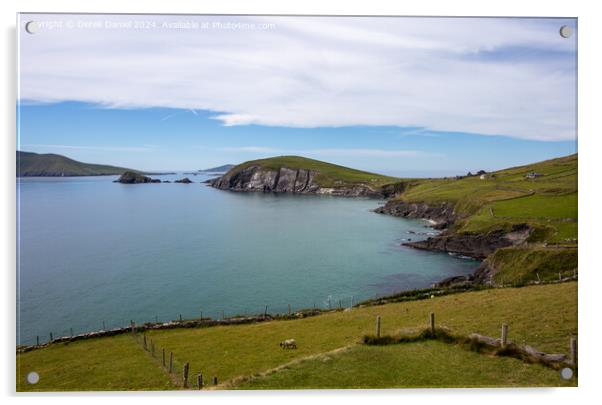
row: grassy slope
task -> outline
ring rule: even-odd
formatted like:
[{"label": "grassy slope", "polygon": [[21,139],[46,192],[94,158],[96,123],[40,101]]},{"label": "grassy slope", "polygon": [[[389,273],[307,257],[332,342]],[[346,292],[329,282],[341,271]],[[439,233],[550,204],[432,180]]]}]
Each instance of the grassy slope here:
[{"label": "grassy slope", "polygon": [[529,365],[507,357],[491,357],[482,355],[440,342],[427,341],[425,342],[387,346],[356,346],[347,351],[330,355],[325,355],[285,367],[283,370],[244,382],[237,388],[244,389],[300,389],[315,388],[324,389],[347,388],[392,388],[397,387],[412,388],[455,387],[561,386],[573,385],[574,381],[562,381],[557,371],[537,365]]},{"label": "grassy slope", "polygon": [[[494,281],[517,283],[536,280],[538,273],[541,279],[557,278],[560,271],[564,276],[572,274],[577,265],[578,223],[577,203],[578,199],[577,182],[577,154],[565,157],[495,172],[495,178],[489,177],[483,181],[477,176],[458,179],[442,179],[415,181],[399,198],[409,201],[442,202],[453,202],[460,218],[451,230],[460,233],[486,233],[500,229],[510,229],[513,224],[524,223],[530,224],[536,230],[530,237],[528,246],[499,250],[489,259],[498,271]],[[526,179],[525,174],[536,172],[544,175],[534,179]]]},{"label": "grassy slope", "polygon": [[487,259],[494,267],[502,270],[495,274],[494,279],[497,283],[504,284],[523,284],[526,282],[540,280],[547,281],[559,279],[559,273],[563,278],[573,276],[578,266],[578,250],[573,248],[545,248],[537,246],[530,246],[528,247],[520,247],[499,249]]},{"label": "grassy slope", "polygon": [[[520,343],[526,342],[543,351],[567,353],[569,336],[577,333],[577,283],[571,282],[562,284],[534,286],[514,289],[493,289],[439,297],[433,299],[361,308],[304,319],[224,327],[164,330],[149,332],[147,337],[152,338],[159,350],[173,351],[179,368],[184,361],[190,362],[190,372],[193,377],[201,370],[206,377],[218,376],[220,382],[240,376],[255,374],[299,358],[325,352],[358,342],[364,334],[373,333],[375,316],[382,315],[382,330],[384,334],[393,334],[401,329],[425,327],[429,312],[434,311],[439,325],[449,327],[454,333],[467,334],[476,332],[497,337],[502,323],[507,322],[510,326],[510,339]],[[119,338],[109,338],[53,347],[19,355],[17,359],[21,365],[19,377],[22,382],[27,370],[45,370],[48,366],[60,373],[64,389],[84,389],[103,381],[100,377],[88,379],[82,364],[92,363],[107,373],[103,384],[125,384],[109,371],[114,367],[122,367],[131,362],[146,362],[148,358],[130,338],[124,336]],[[454,374],[456,368],[432,368],[427,365],[422,369],[423,377],[430,380],[432,385],[446,385],[448,380],[440,379],[442,370]],[[117,365],[106,364],[100,359],[106,359],[105,343],[116,346],[115,350],[120,353]],[[525,384],[547,384],[549,376],[539,372],[525,373]],[[166,388],[167,382],[134,375],[131,388],[143,382],[157,388]],[[477,373],[473,384],[486,385],[493,381],[507,381],[507,375],[489,375],[481,379]],[[296,338],[299,350],[281,350],[277,344],[285,338]],[[428,345],[415,356],[425,362],[434,355]],[[377,381],[365,383],[377,385]],[[481,356],[483,362],[487,361],[485,356]],[[382,373],[387,369],[383,363]]]},{"label": "grassy slope", "polygon": [[341,187],[356,184],[364,184],[375,187],[378,187],[399,181],[397,178],[366,172],[312,159],[296,156],[280,156],[271,158],[249,161],[236,166],[233,170],[237,171],[251,166],[258,165],[268,169],[277,170],[283,167],[294,169],[306,169],[318,171],[319,175],[316,176],[315,181],[323,187]]},{"label": "grassy slope", "polygon": [[[152,360],[148,354],[136,344],[131,336],[122,335],[110,338],[75,342],[68,344],[55,345],[41,350],[37,350],[18,355],[17,360],[17,391],[109,390],[157,390],[174,388],[171,381],[163,372],[156,362]],[[30,371],[36,371],[40,376],[40,382],[35,385],[28,384],[26,378]]]},{"label": "grassy slope", "polygon": [[[454,229],[459,232],[485,232],[495,229],[502,228],[515,223],[528,223],[541,228],[549,227],[551,231],[544,238],[548,242],[576,243],[577,237],[577,154],[565,157],[495,172],[495,177],[482,180],[476,176],[459,179],[441,179],[417,181],[398,198],[410,201],[440,202],[444,201],[455,203],[456,212],[462,217]],[[526,179],[524,175],[534,171],[544,175],[535,179]]]},{"label": "grassy slope", "polygon": [[26,176],[82,176],[105,175],[119,175],[126,171],[133,171],[130,169],[112,166],[85,163],[70,159],[64,156],[55,154],[38,154],[30,152],[25,152],[17,151],[17,176],[23,177]]}]

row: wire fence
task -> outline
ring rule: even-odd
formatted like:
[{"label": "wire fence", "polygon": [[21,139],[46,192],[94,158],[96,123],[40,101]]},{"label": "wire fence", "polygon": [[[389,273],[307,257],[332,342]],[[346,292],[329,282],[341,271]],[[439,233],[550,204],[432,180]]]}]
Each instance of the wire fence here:
[{"label": "wire fence", "polygon": [[184,389],[202,389],[212,385],[218,385],[218,376],[213,376],[209,377],[204,375],[200,367],[195,368],[191,366],[191,363],[182,358],[176,357],[173,351],[160,345],[151,337],[144,333],[137,332],[135,326],[132,324],[131,334],[136,343],[144,350],[148,353],[151,358],[160,365],[166,374],[168,374],[174,385]]}]

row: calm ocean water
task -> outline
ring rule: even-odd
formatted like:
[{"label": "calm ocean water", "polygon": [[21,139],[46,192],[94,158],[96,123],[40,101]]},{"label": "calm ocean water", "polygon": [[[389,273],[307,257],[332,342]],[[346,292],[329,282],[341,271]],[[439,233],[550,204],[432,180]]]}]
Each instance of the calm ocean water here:
[{"label": "calm ocean water", "polygon": [[[33,344],[38,334],[43,343],[51,332],[56,336],[68,335],[71,327],[75,333],[101,329],[104,320],[106,328],[125,326],[131,320],[138,322],[194,317],[230,315],[262,312],[267,304],[269,312],[286,312],[289,302],[293,308],[327,307],[329,298],[333,305],[349,305],[353,296],[354,302],[404,289],[424,287],[448,276],[472,273],[479,262],[451,257],[446,254],[414,250],[400,246],[404,238],[423,239],[430,230],[422,220],[408,220],[376,214],[370,211],[383,202],[378,200],[313,196],[239,193],[216,190],[199,183],[208,176],[189,176],[196,184],[156,184],[124,185],[111,182],[117,177],[29,178],[18,180],[18,344]],[[152,176],[173,180],[184,176]]]}]

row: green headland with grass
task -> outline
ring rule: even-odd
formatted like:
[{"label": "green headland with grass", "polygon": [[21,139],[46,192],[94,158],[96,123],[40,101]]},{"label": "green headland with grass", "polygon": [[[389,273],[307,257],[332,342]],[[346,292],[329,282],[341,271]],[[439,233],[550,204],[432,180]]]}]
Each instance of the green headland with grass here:
[{"label": "green headland with grass", "polygon": [[578,238],[578,156],[573,155],[489,173],[452,178],[413,180],[404,181],[403,191],[388,201],[383,213],[391,213],[397,206],[406,207],[415,204],[429,207],[436,212],[446,209],[449,221],[443,234],[422,245],[422,247],[453,251],[453,241],[460,241],[464,244],[495,244],[503,238],[510,238],[517,229],[527,230],[524,238],[490,249],[483,266],[490,283],[525,283],[569,277],[576,275]]},{"label": "green headland with grass", "polygon": [[283,168],[309,170],[317,172],[315,180],[321,187],[344,187],[357,184],[366,184],[377,188],[392,183],[398,182],[399,178],[392,177],[363,171],[322,161],[299,156],[279,156],[277,157],[248,161],[234,167],[231,172],[240,171],[247,168],[255,166],[259,166],[265,169],[276,170]]}]

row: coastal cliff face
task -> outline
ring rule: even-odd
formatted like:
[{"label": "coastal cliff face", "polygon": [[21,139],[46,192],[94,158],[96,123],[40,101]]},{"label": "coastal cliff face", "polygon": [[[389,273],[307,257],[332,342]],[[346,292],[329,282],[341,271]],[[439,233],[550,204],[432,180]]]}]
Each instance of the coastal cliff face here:
[{"label": "coastal cliff face", "polygon": [[380,188],[375,188],[362,184],[358,184],[350,186],[332,187],[323,187],[316,182],[316,177],[320,174],[316,171],[307,169],[294,169],[282,167],[278,170],[269,169],[259,166],[250,166],[238,171],[231,171],[220,177],[208,182],[213,187],[224,190],[255,192],[264,192],[310,194],[334,195],[341,196],[356,196],[385,197],[385,192]]},{"label": "coastal cliff face", "polygon": [[408,218],[427,219],[433,221],[433,228],[444,230],[441,234],[421,241],[407,242],[403,243],[404,246],[431,251],[439,251],[461,256],[464,256],[483,261],[474,274],[466,276],[454,276],[435,284],[435,287],[465,286],[479,284],[495,284],[493,277],[498,271],[488,259],[500,248],[520,246],[526,242],[533,230],[528,224],[514,224],[510,230],[497,230],[486,233],[458,233],[449,228],[459,219],[452,204],[444,202],[435,204],[422,202],[410,202],[399,200],[389,200],[386,204],[374,210],[377,213]]},{"label": "coastal cliff face", "polygon": [[444,234],[421,241],[404,243],[405,246],[421,249],[435,251],[442,251],[482,260],[494,253],[497,249],[507,247],[520,245],[526,241],[530,234],[531,228],[525,224],[516,224],[510,232],[506,232],[502,230],[493,231],[486,234],[476,233],[456,233]]},{"label": "coastal cliff face", "polygon": [[414,203],[398,200],[389,200],[386,204],[374,210],[377,213],[401,217],[422,219],[426,219],[436,222],[433,226],[436,229],[445,229],[456,220],[453,205],[444,202],[439,204],[429,204],[422,202]]}]

